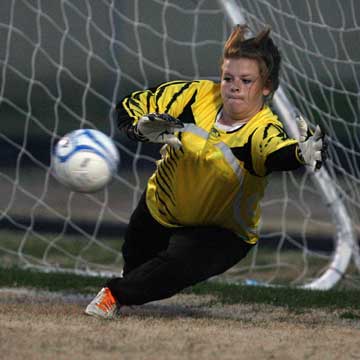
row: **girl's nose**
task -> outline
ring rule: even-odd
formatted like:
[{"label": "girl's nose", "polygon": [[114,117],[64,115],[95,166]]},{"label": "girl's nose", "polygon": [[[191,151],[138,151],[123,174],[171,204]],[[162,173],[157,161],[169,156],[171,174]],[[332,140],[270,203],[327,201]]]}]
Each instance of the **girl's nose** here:
[{"label": "girl's nose", "polygon": [[231,92],[239,92],[241,90],[241,86],[239,81],[233,81],[231,90],[233,91]]}]

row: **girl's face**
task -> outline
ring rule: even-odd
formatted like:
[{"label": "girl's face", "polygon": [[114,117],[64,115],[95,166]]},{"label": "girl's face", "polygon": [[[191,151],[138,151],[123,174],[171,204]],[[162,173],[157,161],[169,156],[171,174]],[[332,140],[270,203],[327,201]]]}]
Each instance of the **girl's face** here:
[{"label": "girl's face", "polygon": [[264,97],[270,94],[270,88],[265,86],[260,74],[260,70],[258,60],[246,58],[231,59],[225,59],[222,66],[221,85],[221,94],[223,102],[223,114],[224,120],[235,121],[248,121],[258,112],[262,109],[264,102]]}]

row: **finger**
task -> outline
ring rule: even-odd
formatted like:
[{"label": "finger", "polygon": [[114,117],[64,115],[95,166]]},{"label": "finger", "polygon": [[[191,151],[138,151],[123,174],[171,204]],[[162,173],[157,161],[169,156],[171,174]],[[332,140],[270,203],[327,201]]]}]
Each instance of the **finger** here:
[{"label": "finger", "polygon": [[164,133],[169,134],[174,134],[174,133],[179,131],[179,128],[173,125],[167,124],[169,125],[165,125],[164,132]]},{"label": "finger", "polygon": [[180,129],[184,127],[184,125],[180,120],[176,120],[178,121],[170,124],[169,125],[169,126],[175,129]]},{"label": "finger", "polygon": [[139,127],[140,131],[151,131],[158,132],[173,133],[178,130],[178,126],[176,124],[165,122],[167,121],[162,120],[156,121],[150,120],[144,117],[140,124],[139,122]]},{"label": "finger", "polygon": [[323,135],[325,134],[323,134],[321,129],[319,125],[317,125],[313,136],[315,140],[320,139],[325,136]]},{"label": "finger", "polygon": [[166,113],[161,113],[163,114],[159,114],[158,117],[165,120],[169,122],[177,123],[181,122],[180,120]]},{"label": "finger", "polygon": [[176,119],[176,121],[169,121],[166,119],[165,119],[158,117],[152,117],[151,123],[158,127],[159,128],[163,128],[168,130],[173,129],[180,129],[184,127],[184,125],[180,120]]},{"label": "finger", "polygon": [[321,151],[318,151],[314,153],[314,159],[317,161],[321,161],[323,160]]},{"label": "finger", "polygon": [[170,134],[164,134],[163,137],[163,141],[171,146],[175,149],[179,149],[182,145],[181,141],[175,136]]},{"label": "finger", "polygon": [[161,114],[153,113],[148,115],[150,120],[153,121],[164,123],[168,123],[177,128],[181,128],[184,126],[182,122],[178,119],[166,113]]},{"label": "finger", "polygon": [[313,146],[313,150],[315,151],[319,151],[323,149],[323,143],[322,139],[315,141]]},{"label": "finger", "polygon": [[305,132],[307,132],[307,128],[308,128],[306,121],[301,117],[297,117],[296,119],[297,125],[300,131]]},{"label": "finger", "polygon": [[306,140],[307,134],[307,126],[304,120],[302,119],[298,119],[297,122],[297,124],[299,132],[299,141],[302,142]]}]

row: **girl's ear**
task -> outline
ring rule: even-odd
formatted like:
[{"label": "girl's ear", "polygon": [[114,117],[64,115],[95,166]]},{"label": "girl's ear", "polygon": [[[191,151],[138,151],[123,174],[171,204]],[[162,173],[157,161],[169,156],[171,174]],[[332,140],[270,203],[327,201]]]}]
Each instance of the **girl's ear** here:
[{"label": "girl's ear", "polygon": [[272,88],[271,83],[268,79],[265,84],[262,91],[263,95],[263,96],[268,97],[266,96],[270,95]]},{"label": "girl's ear", "polygon": [[264,87],[262,92],[265,97],[266,97],[271,93],[271,89],[268,87]]}]

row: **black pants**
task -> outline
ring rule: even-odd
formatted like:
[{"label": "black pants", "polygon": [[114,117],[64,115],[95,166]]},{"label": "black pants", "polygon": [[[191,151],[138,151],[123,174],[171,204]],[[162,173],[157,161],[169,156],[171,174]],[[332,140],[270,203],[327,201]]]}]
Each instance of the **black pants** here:
[{"label": "black pants", "polygon": [[130,220],[122,250],[124,259],[124,277],[110,279],[106,284],[121,305],[138,305],[172,296],[187,287],[224,272],[244,258],[252,246],[246,243],[229,230],[214,226],[170,228],[160,225],[150,214],[143,195]]}]

